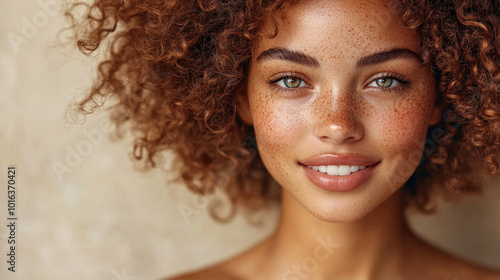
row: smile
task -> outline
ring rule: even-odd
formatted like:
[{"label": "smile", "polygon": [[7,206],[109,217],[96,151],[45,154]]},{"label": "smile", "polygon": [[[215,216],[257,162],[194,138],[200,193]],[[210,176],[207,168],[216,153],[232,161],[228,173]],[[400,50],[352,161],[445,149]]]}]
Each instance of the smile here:
[{"label": "smile", "polygon": [[313,184],[322,189],[332,192],[344,192],[353,191],[362,187],[372,176],[375,170],[379,165],[381,160],[357,154],[321,154],[299,161],[299,166],[301,166],[307,177]]},{"label": "smile", "polygon": [[319,166],[306,166],[316,171],[318,171],[325,174],[339,176],[346,176],[351,174],[352,173],[357,172],[366,168],[366,166],[348,165],[323,165]]}]

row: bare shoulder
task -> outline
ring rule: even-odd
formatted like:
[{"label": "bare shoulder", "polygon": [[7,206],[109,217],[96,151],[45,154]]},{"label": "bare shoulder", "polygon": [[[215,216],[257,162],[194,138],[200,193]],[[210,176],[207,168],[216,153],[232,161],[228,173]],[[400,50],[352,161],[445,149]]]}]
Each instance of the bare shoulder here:
[{"label": "bare shoulder", "polygon": [[450,278],[453,280],[466,280],[470,279],[473,280],[477,279],[486,280],[500,280],[500,271],[489,268],[476,264],[470,262],[458,257],[452,255],[448,255],[447,265],[449,269],[448,274],[455,274],[454,278]]},{"label": "bare shoulder", "polygon": [[489,269],[485,271],[481,271],[478,278],[476,279],[494,280],[500,280],[500,272],[498,271],[496,271],[490,270]]},{"label": "bare shoulder", "polygon": [[264,279],[260,273],[263,269],[263,264],[258,260],[262,259],[259,253],[259,245],[257,247],[243,253],[242,254],[224,262],[204,269],[187,274],[177,276],[173,278],[163,279],[166,280],[237,280],[260,279]]},{"label": "bare shoulder", "polygon": [[216,265],[216,266],[186,274],[175,276],[177,277],[164,279],[165,280],[220,280],[240,280],[236,276],[231,274],[227,269],[225,269],[224,265]]},{"label": "bare shoulder", "polygon": [[420,269],[428,272],[439,277],[437,279],[448,280],[500,280],[500,270],[491,269],[468,261],[462,258],[446,252],[436,247],[426,244],[424,244],[425,249],[418,254],[421,260],[424,260]]},{"label": "bare shoulder", "polygon": [[265,241],[236,256],[226,261],[210,267],[187,274],[177,276],[173,278],[163,279],[164,280],[238,280],[259,279],[263,279],[262,274],[260,274],[265,266],[265,262],[262,262],[265,251],[266,243]]},{"label": "bare shoulder", "polygon": [[476,279],[487,280],[500,280],[500,271],[491,269],[461,260],[455,259],[454,264],[455,270],[458,272],[456,278],[458,280]]}]

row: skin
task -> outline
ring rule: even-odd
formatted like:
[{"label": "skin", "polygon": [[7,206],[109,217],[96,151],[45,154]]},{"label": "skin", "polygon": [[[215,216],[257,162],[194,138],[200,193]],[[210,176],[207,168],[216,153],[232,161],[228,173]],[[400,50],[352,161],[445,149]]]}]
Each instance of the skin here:
[{"label": "skin", "polygon": [[[436,97],[435,82],[432,72],[414,56],[394,57],[385,61],[359,66],[359,59],[376,53],[396,49],[403,49],[419,54],[417,35],[403,26],[400,16],[385,1],[305,1],[289,9],[278,25],[278,34],[275,38],[261,37],[253,51],[246,92],[241,95],[239,113],[243,120],[254,127],[260,154],[267,169],[282,187],[282,215],[275,233],[252,249],[222,264],[174,279],[422,279],[500,279],[500,274],[466,263],[423,242],[408,229],[403,216],[404,209],[401,186],[415,170],[419,162],[428,126],[438,122],[442,112],[435,104]],[[314,185],[305,174],[300,162],[307,158],[326,153],[363,155],[379,162],[372,175],[360,188],[345,192],[326,191]],[[310,56],[318,65],[309,65],[276,57],[258,59],[262,53],[273,48],[284,48]],[[401,83],[396,80],[386,89],[373,79],[385,77],[389,74],[397,76]],[[296,78],[290,83],[278,79],[291,74]],[[290,89],[287,85],[299,85]]]}]

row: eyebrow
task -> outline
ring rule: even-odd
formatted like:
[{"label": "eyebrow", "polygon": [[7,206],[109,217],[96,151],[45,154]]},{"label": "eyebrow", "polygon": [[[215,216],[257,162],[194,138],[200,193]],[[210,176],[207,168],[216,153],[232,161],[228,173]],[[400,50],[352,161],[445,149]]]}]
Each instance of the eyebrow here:
[{"label": "eyebrow", "polygon": [[288,61],[300,64],[306,66],[317,68],[319,68],[319,63],[316,59],[311,56],[299,51],[294,51],[284,48],[272,48],[263,52],[257,57],[256,61],[267,60],[271,60],[275,59]]},{"label": "eyebrow", "polygon": [[[284,48],[272,48],[263,52],[257,57],[257,61],[278,59],[292,62],[311,67],[317,68],[321,67],[319,63],[314,57],[299,51],[295,51]],[[357,61],[356,66],[357,68],[385,62],[390,60],[404,58],[408,58],[416,60],[419,63],[423,63],[422,58],[416,53],[408,49],[400,48],[393,48],[395,49],[386,50],[362,57]]]},{"label": "eyebrow", "polygon": [[369,66],[370,65],[382,63],[391,60],[395,59],[408,58],[416,60],[419,64],[423,63],[422,58],[416,53],[408,49],[400,48],[394,48],[396,49],[387,50],[379,52],[366,56],[362,57],[357,61],[356,66],[357,67]]}]

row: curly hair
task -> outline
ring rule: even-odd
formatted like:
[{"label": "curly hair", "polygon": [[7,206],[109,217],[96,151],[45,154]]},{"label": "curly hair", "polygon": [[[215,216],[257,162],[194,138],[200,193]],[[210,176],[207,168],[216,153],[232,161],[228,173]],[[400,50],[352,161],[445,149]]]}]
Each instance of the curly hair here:
[{"label": "curly hair", "polygon": [[[115,101],[110,107],[112,119],[119,128],[127,123],[135,138],[132,155],[146,169],[155,167],[161,159],[162,152],[168,150],[175,152],[174,168],[188,188],[199,194],[209,194],[220,188],[229,196],[232,206],[244,205],[246,209],[257,210],[276,198],[278,188],[259,158],[252,127],[244,124],[237,114],[237,94],[244,86],[253,48],[264,23],[271,21],[277,31],[276,18],[282,15],[294,1],[248,0],[95,0],[92,4],[75,3],[66,12],[74,30],[78,49],[89,56],[105,42],[110,44],[105,49],[107,56],[99,65],[97,78],[88,95],[77,104],[77,111],[86,116],[102,106],[107,98]],[[492,175],[498,171],[499,165],[495,158],[499,152],[500,82],[499,62],[500,36],[499,1],[475,0],[438,1],[404,0],[397,4],[405,25],[419,34],[422,59],[434,70],[438,83],[439,99],[446,115],[441,122],[429,129],[428,137],[433,142],[424,149],[425,159],[407,184],[415,192],[411,201],[425,211],[433,190],[440,186],[442,190],[464,192],[477,190],[471,177],[463,173],[470,170],[471,159],[481,162]],[[84,17],[77,17],[79,7],[85,7]]]}]

